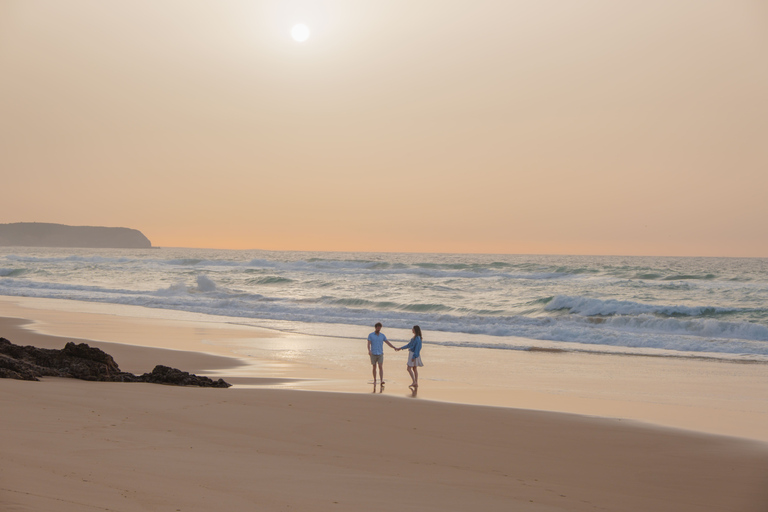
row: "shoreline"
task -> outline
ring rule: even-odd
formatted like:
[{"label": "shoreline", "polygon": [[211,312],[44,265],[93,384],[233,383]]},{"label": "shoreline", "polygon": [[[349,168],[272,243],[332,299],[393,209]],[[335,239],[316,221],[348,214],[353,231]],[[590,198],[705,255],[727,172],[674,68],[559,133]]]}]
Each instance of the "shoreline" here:
[{"label": "shoreline", "polygon": [[[319,340],[181,320],[136,319],[104,314],[39,309],[27,319],[0,317],[0,334],[13,342],[59,348],[67,341],[86,342],[114,355],[121,369],[134,372],[162,363],[209,376],[240,376],[247,384],[225,389],[180,387],[138,383],[91,382],[46,377],[39,382],[0,379],[1,425],[5,441],[0,447],[0,507],[4,510],[111,511],[306,510],[472,510],[537,512],[610,510],[618,512],[712,512],[727,510],[763,512],[768,501],[768,444],[764,440],[718,435],[584,413],[590,399],[561,395],[562,409],[575,401],[577,412],[536,410],[519,407],[460,403],[439,400],[440,392],[476,400],[493,389],[467,387],[455,374],[452,383],[428,379],[425,387],[440,391],[413,399],[395,389],[403,382],[394,374],[386,393],[372,394],[357,371],[371,369],[355,352],[348,357],[358,365],[346,372],[301,360],[275,359],[269,350],[311,350]],[[150,347],[38,333],[83,328],[84,321],[97,331],[111,325],[117,338],[154,330],[170,336],[143,340]],[[548,393],[497,389],[518,405],[545,399]],[[229,338],[250,343],[255,339],[270,346],[258,352],[262,358],[230,357],[243,347]],[[451,373],[452,354],[432,352],[429,364]],[[563,361],[558,354],[537,354],[534,361]],[[327,341],[333,353],[348,341]],[[0,300],[0,316],[14,308]],[[228,346],[209,342],[221,337],[232,342]],[[584,366],[584,373],[594,375],[596,367]],[[638,403],[627,399],[625,407],[636,408]],[[183,345],[207,351],[182,350]]]},{"label": "shoreline", "polygon": [[[768,377],[759,365],[726,362],[531,351],[497,351],[491,360],[477,349],[431,346],[421,376],[422,384],[416,398],[442,402],[557,412],[618,419],[655,426],[744,438],[768,442]],[[50,299],[0,297],[0,315],[26,319],[16,321],[13,337],[0,333],[14,343],[60,348],[65,344],[59,337],[85,341],[113,355],[123,371],[143,373],[160,364],[230,382],[237,388],[271,388],[368,394],[381,392],[372,380],[362,334],[361,340],[297,334],[229,323],[224,319],[196,314],[151,310],[135,306],[119,306]],[[386,385],[385,395],[412,398],[401,356],[385,353]],[[8,319],[0,321],[0,326],[8,325]]]}]

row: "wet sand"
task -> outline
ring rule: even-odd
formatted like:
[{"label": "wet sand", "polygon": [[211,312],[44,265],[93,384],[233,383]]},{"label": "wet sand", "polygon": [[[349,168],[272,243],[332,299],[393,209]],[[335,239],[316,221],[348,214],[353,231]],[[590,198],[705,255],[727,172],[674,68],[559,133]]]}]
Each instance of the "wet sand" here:
[{"label": "wet sand", "polygon": [[[115,356],[122,369],[139,373],[161,363],[197,373],[241,380],[245,384],[228,389],[182,388],[144,384],[96,383],[51,378],[38,382],[0,380],[2,460],[0,467],[0,509],[12,511],[155,510],[460,510],[765,511],[768,506],[768,443],[655,426],[625,419],[588,416],[588,404],[624,403],[628,410],[643,404],[619,382],[606,396],[590,390],[606,377],[603,361],[585,366],[580,384],[566,367],[556,379],[551,368],[568,363],[555,354],[526,354],[529,388],[538,380],[543,389],[493,390],[483,383],[464,386],[462,397],[502,396],[516,404],[558,403],[587,410],[578,415],[504,407],[447,403],[423,399],[462,388],[462,373],[446,383],[429,376],[415,399],[408,399],[406,383],[394,363],[384,394],[363,379],[349,377],[361,369],[370,380],[368,364],[327,361],[323,351],[349,345],[350,340],[311,340],[307,337],[237,326],[202,323],[185,318],[165,319],[55,309],[43,302],[21,306],[12,299],[0,300],[0,335],[16,343],[60,348],[68,339],[43,333],[81,331],[92,338],[110,338],[124,343],[92,342]],[[682,379],[670,403],[655,405],[681,409],[674,401],[688,395],[686,409],[706,412],[710,406],[687,390],[695,381]],[[453,355],[432,351],[431,365],[450,374]],[[582,396],[557,395],[550,389],[559,378],[571,382]],[[626,362],[625,374],[631,380],[641,376]],[[760,394],[746,387],[744,393],[759,404]],[[126,344],[124,338],[136,339],[143,346]],[[737,395],[735,402],[755,406]],[[645,369],[652,377],[665,372]],[[321,388],[348,392],[308,391]]]},{"label": "wet sand", "polygon": [[[718,361],[576,353],[527,352],[449,347],[426,344],[418,398],[459,403],[554,411],[638,421],[654,425],[768,441],[768,365]],[[38,334],[98,340],[97,346],[114,355],[123,370],[139,373],[149,371],[159,363],[227,380],[239,387],[250,386],[358,393],[381,392],[379,387],[374,388],[364,340],[371,328],[360,327],[360,339],[313,336],[243,325],[240,319],[143,308],[47,299],[0,297],[0,316],[30,319],[19,335],[30,336]],[[405,355],[385,349],[386,395],[408,397],[410,380],[405,370]],[[137,354],[136,347],[159,349],[151,359]],[[51,346],[64,346],[53,338],[40,339]]]}]

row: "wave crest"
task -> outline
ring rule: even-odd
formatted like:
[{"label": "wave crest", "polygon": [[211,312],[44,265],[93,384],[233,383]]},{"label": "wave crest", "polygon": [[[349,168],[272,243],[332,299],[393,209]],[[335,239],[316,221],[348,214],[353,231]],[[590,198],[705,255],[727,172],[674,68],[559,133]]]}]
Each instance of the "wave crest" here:
[{"label": "wave crest", "polygon": [[560,311],[564,310],[576,315],[585,316],[603,316],[626,315],[631,316],[642,315],[683,316],[710,316],[718,314],[726,314],[739,312],[750,311],[742,308],[726,308],[707,306],[657,305],[611,299],[605,300],[586,297],[572,296],[556,296],[543,308],[547,311]]}]

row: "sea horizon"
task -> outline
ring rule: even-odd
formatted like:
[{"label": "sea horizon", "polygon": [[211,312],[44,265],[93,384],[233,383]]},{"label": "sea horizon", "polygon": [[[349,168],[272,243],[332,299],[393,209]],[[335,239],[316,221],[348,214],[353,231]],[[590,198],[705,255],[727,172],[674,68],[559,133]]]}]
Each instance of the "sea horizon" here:
[{"label": "sea horizon", "polygon": [[[347,250],[299,249],[278,249],[244,248],[208,247],[152,245],[151,249],[177,249],[200,250],[241,251],[276,252],[317,253],[342,254],[348,253],[363,254],[413,254],[436,255],[479,256],[543,256],[606,257],[631,257],[670,258],[699,258],[722,259],[768,259],[768,255],[764,256],[703,255],[657,254],[624,254],[620,253],[602,254],[598,253],[544,252],[477,252],[425,251],[395,251]],[[141,248],[129,249],[130,250],[145,250]],[[33,247],[17,246],[21,248],[35,248]]]}]

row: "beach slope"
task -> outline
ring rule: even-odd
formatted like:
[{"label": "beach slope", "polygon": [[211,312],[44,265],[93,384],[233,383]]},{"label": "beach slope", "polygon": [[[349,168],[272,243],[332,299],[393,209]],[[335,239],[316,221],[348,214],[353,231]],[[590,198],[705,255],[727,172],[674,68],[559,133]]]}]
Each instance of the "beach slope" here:
[{"label": "beach slope", "polygon": [[768,504],[768,451],[762,443],[628,424],[621,421],[555,413],[440,403],[389,396],[266,389],[200,389],[124,383],[97,383],[47,377],[43,382],[0,381],[1,428],[0,509],[7,511],[148,511],[326,510],[343,511],[376,510],[657,511],[765,511]]}]

